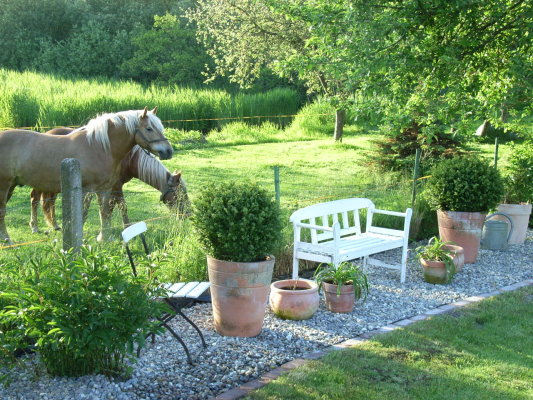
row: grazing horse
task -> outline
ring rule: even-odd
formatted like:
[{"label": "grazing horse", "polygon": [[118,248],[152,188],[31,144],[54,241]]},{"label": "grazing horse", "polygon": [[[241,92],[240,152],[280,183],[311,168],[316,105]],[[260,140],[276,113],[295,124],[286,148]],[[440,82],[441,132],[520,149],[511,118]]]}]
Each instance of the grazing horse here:
[{"label": "grazing horse", "polygon": [[[176,209],[180,217],[190,215],[190,203],[185,182],[179,173],[170,173],[159,160],[137,145],[122,159],[119,179],[113,185],[110,201],[111,213],[117,205],[121,211],[124,225],[130,224],[122,186],[134,178],[138,178],[161,192],[160,200],[171,209]],[[42,201],[43,214],[48,225],[56,230],[60,229],[55,218],[55,201],[58,193],[43,193],[33,188],[31,195],[31,213],[30,226],[34,234],[38,232],[37,212],[39,201]],[[66,135],[72,132],[73,128],[56,128],[44,133],[51,135]],[[92,196],[87,196],[84,202],[84,215],[86,217]]]},{"label": "grazing horse", "polygon": [[103,114],[93,119],[86,125],[65,136],[44,135],[37,132],[22,130],[11,130],[0,132],[0,240],[12,244],[5,225],[6,205],[16,185],[26,185],[46,193],[61,193],[61,161],[66,158],[76,158],[80,162],[82,177],[82,188],[84,192],[97,192],[100,209],[101,230],[97,240],[103,241],[110,225],[110,196],[113,185],[118,180],[122,160],[136,144],[158,156],[162,159],[171,159],[173,152],[172,147],[163,134],[163,126],[160,120],[155,114],[157,109],[151,111],[145,110],[134,110]]}]

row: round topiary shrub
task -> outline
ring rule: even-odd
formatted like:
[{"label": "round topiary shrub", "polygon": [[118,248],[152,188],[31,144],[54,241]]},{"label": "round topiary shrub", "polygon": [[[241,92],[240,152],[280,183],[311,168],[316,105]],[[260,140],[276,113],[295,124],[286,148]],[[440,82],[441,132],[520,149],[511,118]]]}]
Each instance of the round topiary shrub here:
[{"label": "round topiary shrub", "polygon": [[457,157],[452,159],[444,160],[433,167],[423,194],[425,198],[433,209],[445,211],[480,212],[485,212],[496,206],[503,196],[503,184],[498,170],[492,167],[486,162],[474,157]]},{"label": "round topiary shrub", "polygon": [[207,253],[215,259],[240,262],[252,262],[265,260],[268,255],[272,254],[277,247],[281,237],[281,222],[279,205],[265,189],[260,188],[256,183],[228,182],[213,183],[205,187],[199,194],[194,204],[193,224],[198,235],[198,239]]}]

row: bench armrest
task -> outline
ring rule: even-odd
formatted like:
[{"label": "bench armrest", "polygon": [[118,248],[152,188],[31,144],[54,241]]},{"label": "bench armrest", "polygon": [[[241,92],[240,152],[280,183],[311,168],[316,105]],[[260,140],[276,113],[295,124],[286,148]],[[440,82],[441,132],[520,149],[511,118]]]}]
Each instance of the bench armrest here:
[{"label": "bench armrest", "polygon": [[295,222],[294,225],[298,227],[311,229],[316,230],[320,230],[324,231],[333,232],[333,228],[331,227],[316,225],[298,222]]}]

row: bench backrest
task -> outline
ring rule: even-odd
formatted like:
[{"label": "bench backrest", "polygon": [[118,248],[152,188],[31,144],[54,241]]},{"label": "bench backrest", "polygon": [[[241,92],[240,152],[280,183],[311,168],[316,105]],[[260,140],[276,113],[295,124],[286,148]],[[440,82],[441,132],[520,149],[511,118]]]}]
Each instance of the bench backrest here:
[{"label": "bench backrest", "polygon": [[[340,236],[357,234],[361,234],[360,213],[360,209],[366,209],[367,216],[371,214],[375,207],[374,203],[369,199],[365,198],[351,198],[316,204],[297,210],[291,215],[290,220],[292,223],[299,222],[322,226],[331,227],[338,222],[341,228]],[[311,239],[313,244],[325,240],[333,239],[332,233],[323,231],[317,234],[316,230],[311,230]]]}]

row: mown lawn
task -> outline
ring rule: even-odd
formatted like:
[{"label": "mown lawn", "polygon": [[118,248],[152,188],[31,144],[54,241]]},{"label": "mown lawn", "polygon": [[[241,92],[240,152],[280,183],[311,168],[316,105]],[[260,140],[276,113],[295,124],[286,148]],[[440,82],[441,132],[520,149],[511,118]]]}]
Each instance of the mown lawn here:
[{"label": "mown lawn", "polygon": [[474,399],[532,399],[533,392],[533,287],[529,286],[514,292],[504,294],[461,309],[450,314],[442,315],[378,337],[354,348],[334,352],[294,370],[250,395],[247,399],[263,400],[272,399]]}]

